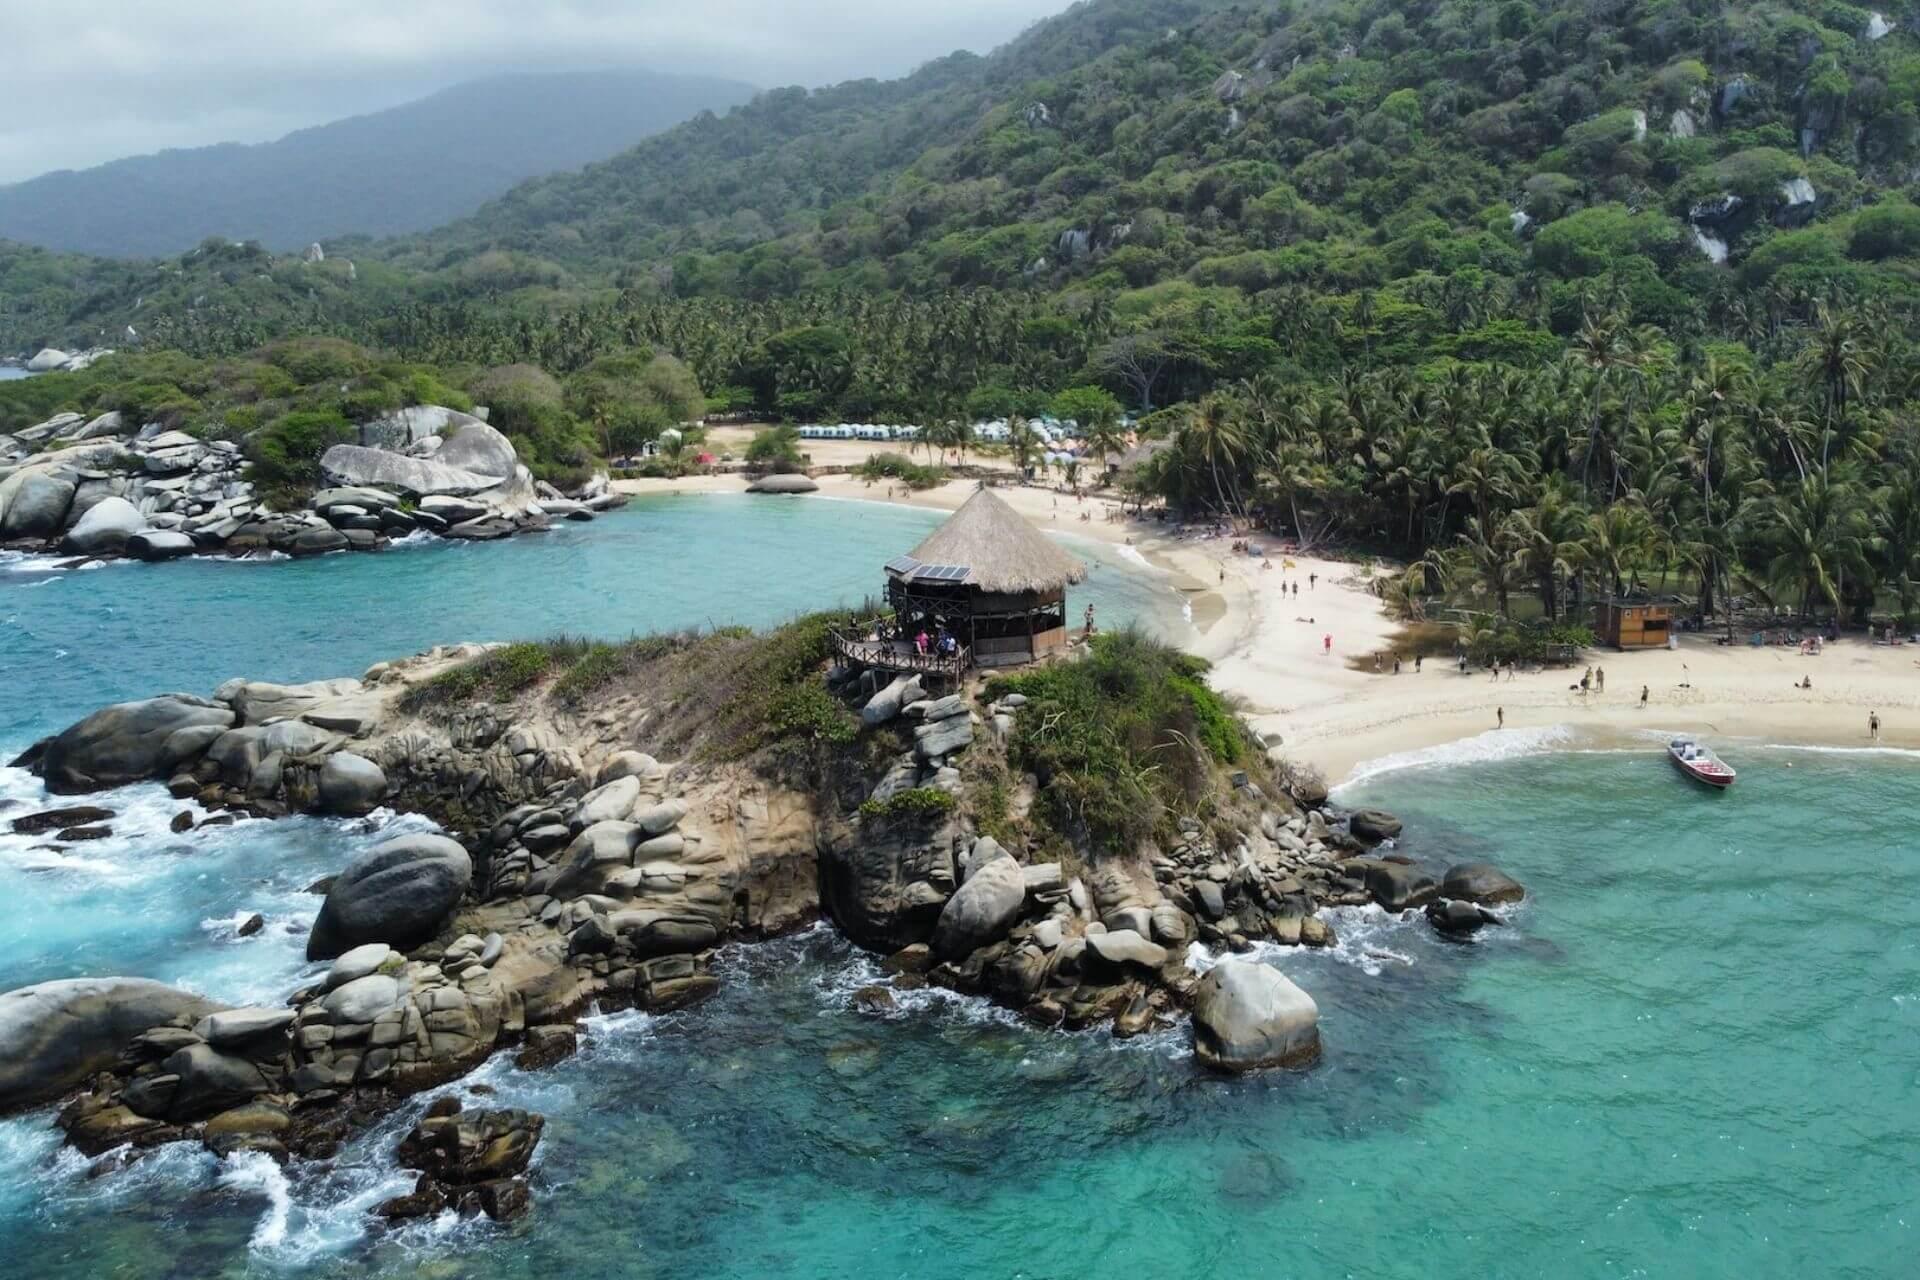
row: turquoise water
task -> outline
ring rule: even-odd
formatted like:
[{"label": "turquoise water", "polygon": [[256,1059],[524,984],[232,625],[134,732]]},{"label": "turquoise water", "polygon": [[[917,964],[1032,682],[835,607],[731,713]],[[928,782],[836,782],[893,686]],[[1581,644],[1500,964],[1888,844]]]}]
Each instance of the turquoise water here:
[{"label": "turquoise water", "polygon": [[[1036,1032],[977,1002],[923,991],[886,1020],[853,1014],[847,997],[878,972],[827,929],[724,955],[722,995],[693,1011],[598,1018],[582,1056],[542,1074],[489,1065],[495,1101],[546,1111],[533,1218],[509,1230],[452,1222],[370,1233],[364,1209],[409,1184],[385,1157],[411,1109],[322,1169],[228,1162],[180,1148],[93,1183],[36,1116],[0,1123],[0,1273],[59,1277],[200,1275],[602,1277],[1067,1277],[1120,1267],[1143,1275],[1341,1276],[1910,1275],[1920,1171],[1920,882],[1909,817],[1920,803],[1920,771],[1909,756],[1720,745],[1742,774],[1733,793],[1708,795],[1674,776],[1651,741],[1643,752],[1533,754],[1378,774],[1341,796],[1404,815],[1403,848],[1435,864],[1487,856],[1528,882],[1534,896],[1476,945],[1452,945],[1376,910],[1332,912],[1341,945],[1327,953],[1263,951],[1320,1001],[1327,1056],[1313,1070],[1222,1082],[1194,1068],[1180,1028],[1130,1043]],[[0,863],[10,901],[42,892],[43,910],[0,940],[0,987],[54,971],[70,950],[84,972],[124,964],[227,994],[293,984],[301,968],[285,931],[235,941],[219,923],[258,906],[277,923],[307,909],[297,887],[371,835],[346,823],[241,826],[198,853],[169,851],[165,835],[101,851],[119,880]],[[555,586],[494,564],[493,591],[519,609]],[[172,805],[149,789],[125,796],[151,822]],[[312,571],[303,566],[204,566],[207,575]],[[152,610],[198,609],[188,588]],[[54,945],[17,937],[62,928]],[[70,575],[91,587],[115,571]]]},{"label": "turquoise water", "polygon": [[[0,699],[0,748],[33,740],[103,703],[176,689],[205,694],[234,674],[280,681],[358,674],[374,662],[444,643],[540,638],[562,632],[603,637],[730,624],[769,625],[810,610],[856,603],[880,593],[883,562],[917,544],[943,517],[938,513],[877,503],[722,495],[648,497],[588,524],[562,522],[549,532],[483,545],[421,538],[376,555],[337,554],[304,561],[253,562],[210,557],[160,565],[114,562],[64,574],[46,571],[57,561],[0,554],[0,646],[13,670],[34,673],[24,696]],[[1072,591],[1072,609],[1092,601],[1104,625],[1134,619],[1177,636],[1179,599],[1161,576],[1125,566],[1103,545],[1072,538],[1065,543],[1089,565],[1089,580]]]}]

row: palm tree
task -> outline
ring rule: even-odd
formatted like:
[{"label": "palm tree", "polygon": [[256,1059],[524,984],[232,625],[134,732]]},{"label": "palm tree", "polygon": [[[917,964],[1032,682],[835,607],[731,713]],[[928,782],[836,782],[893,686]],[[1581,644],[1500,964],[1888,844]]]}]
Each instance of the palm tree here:
[{"label": "palm tree", "polygon": [[1572,490],[1571,482],[1562,476],[1553,476],[1544,484],[1535,505],[1511,512],[1502,528],[1512,545],[1517,567],[1534,577],[1546,618],[1551,621],[1558,616],[1558,583],[1572,578],[1585,556],[1584,536],[1588,533],[1586,510]]},{"label": "palm tree", "polygon": [[1192,448],[1211,474],[1219,509],[1223,514],[1232,514],[1239,504],[1229,500],[1221,474],[1222,465],[1226,465],[1230,478],[1243,457],[1247,443],[1245,421],[1238,405],[1229,397],[1221,393],[1212,393],[1203,398],[1192,410],[1182,431],[1183,443]]},{"label": "palm tree", "polygon": [[1515,545],[1509,532],[1503,527],[1489,536],[1477,517],[1468,517],[1466,528],[1459,536],[1459,551],[1464,561],[1462,568],[1474,575],[1481,587],[1494,595],[1501,617],[1510,617],[1510,597],[1515,585],[1516,564]]},{"label": "palm tree", "polygon": [[1609,591],[1616,596],[1623,593],[1628,575],[1635,574],[1655,543],[1655,530],[1646,508],[1636,502],[1617,502],[1586,516],[1585,559],[1601,573]]},{"label": "palm tree", "polygon": [[1863,575],[1868,572],[1869,522],[1856,487],[1846,472],[1836,475],[1821,467],[1799,485],[1774,497],[1768,514],[1776,550],[1767,565],[1767,576],[1778,585],[1799,588],[1803,615],[1810,616],[1816,601],[1824,600],[1840,611],[1848,574]]},{"label": "palm tree", "polygon": [[1920,574],[1920,456],[1911,456],[1890,469],[1890,481],[1880,493],[1874,505],[1877,513],[1876,544],[1884,577],[1893,587],[1898,596],[1903,624],[1911,625]]},{"label": "palm tree", "polygon": [[1024,417],[1016,414],[1011,417],[1009,423],[1009,448],[1012,459],[1024,478],[1029,475],[1038,449],[1038,436]]}]

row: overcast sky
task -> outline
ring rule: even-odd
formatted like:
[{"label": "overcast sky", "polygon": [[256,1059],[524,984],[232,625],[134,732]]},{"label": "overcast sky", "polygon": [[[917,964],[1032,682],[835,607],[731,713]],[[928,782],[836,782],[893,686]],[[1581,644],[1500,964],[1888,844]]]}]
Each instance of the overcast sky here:
[{"label": "overcast sky", "polygon": [[465,79],[504,71],[593,69],[640,65],[664,70],[722,74],[763,87],[899,75],[959,47],[986,52],[1069,0],[102,0],[52,7],[0,0],[0,38],[8,46],[0,76],[0,183],[170,147],[271,140],[291,130],[404,102]]}]

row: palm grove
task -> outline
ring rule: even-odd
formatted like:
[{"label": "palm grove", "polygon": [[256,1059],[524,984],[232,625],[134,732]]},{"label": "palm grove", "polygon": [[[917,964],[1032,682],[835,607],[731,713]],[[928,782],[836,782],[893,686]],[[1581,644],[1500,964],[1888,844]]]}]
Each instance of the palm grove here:
[{"label": "palm grove", "polygon": [[1344,538],[1407,558],[1411,593],[1475,588],[1498,615],[1531,598],[1555,616],[1586,595],[1658,580],[1715,603],[1733,593],[1853,615],[1912,605],[1912,324],[1920,297],[1920,213],[1904,189],[1920,155],[1920,38],[1865,9],[1831,0],[1439,0],[1409,5],[1380,0],[1089,0],[988,56],[953,55],[902,80],[772,92],[723,117],[702,117],[584,171],[535,180],[449,228],[391,241],[344,240],[312,265],[217,241],[167,263],[108,263],[0,245],[0,339],[20,345],[136,324],[145,343],[221,359],[296,334],[337,336],[441,369],[536,368],[568,389],[556,401],[605,452],[660,428],[658,413],[615,420],[576,389],[641,352],[673,353],[717,407],[781,418],[952,422],[1046,410],[1098,390],[1127,403],[1166,444],[1135,482],[1184,508],[1255,514],[1310,539]]}]

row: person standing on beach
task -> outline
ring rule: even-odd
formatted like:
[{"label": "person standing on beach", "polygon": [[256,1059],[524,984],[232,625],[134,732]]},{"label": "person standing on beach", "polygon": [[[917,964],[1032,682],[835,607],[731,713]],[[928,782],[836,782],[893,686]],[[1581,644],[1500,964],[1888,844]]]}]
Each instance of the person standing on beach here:
[{"label": "person standing on beach", "polygon": [[1880,721],[1877,710],[1870,712],[1869,725],[1871,742],[1878,742],[1880,734]]},{"label": "person standing on beach", "polygon": [[1423,659],[1423,655],[1416,654],[1414,665],[1415,673],[1420,674],[1422,669]]},{"label": "person standing on beach", "polygon": [[1332,640],[1330,633],[1323,636],[1323,654],[1330,657]]},{"label": "person standing on beach", "polygon": [[1310,591],[1314,588],[1317,583],[1317,572],[1309,574],[1310,584]]},{"label": "person standing on beach", "polygon": [[1604,669],[1596,666],[1595,671],[1595,690],[1596,694],[1604,694],[1605,680]]},{"label": "person standing on beach", "polygon": [[1500,729],[1504,729],[1504,707],[1501,706],[1496,708],[1497,724]]},{"label": "person standing on beach", "polygon": [[1648,705],[1649,695],[1649,686],[1643,684],[1639,702],[1640,709],[1644,709]]}]

